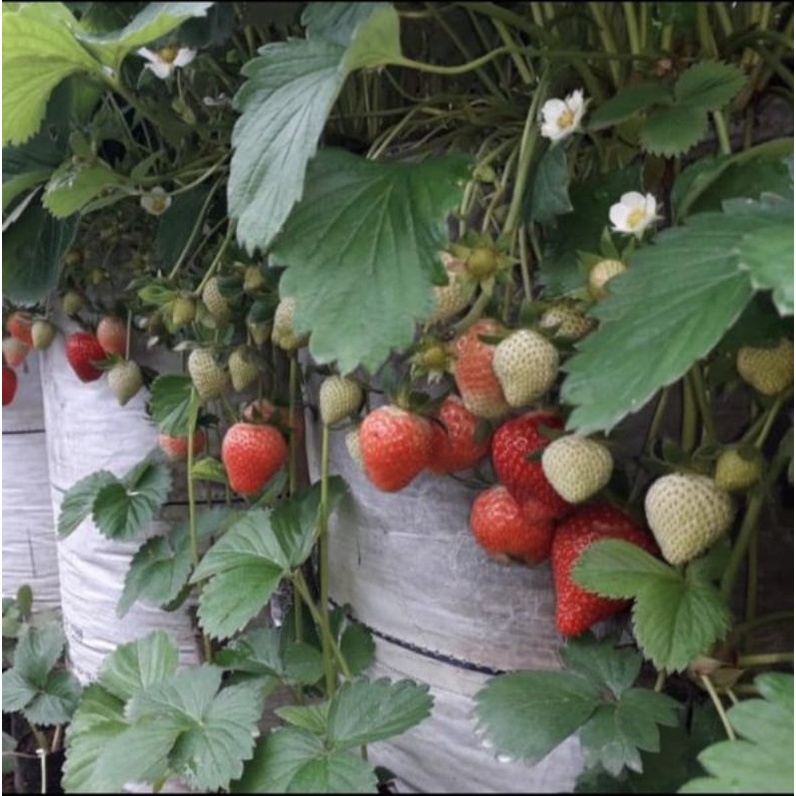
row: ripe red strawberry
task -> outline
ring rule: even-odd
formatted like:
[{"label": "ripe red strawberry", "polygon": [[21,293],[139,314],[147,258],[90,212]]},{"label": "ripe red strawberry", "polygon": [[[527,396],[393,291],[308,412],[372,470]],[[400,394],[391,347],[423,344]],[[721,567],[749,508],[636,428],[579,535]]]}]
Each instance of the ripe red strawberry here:
[{"label": "ripe red strawberry", "polygon": [[17,388],[18,380],[17,376],[14,370],[3,364],[2,371],[2,405],[5,406],[11,404],[15,396]]},{"label": "ripe red strawberry", "polygon": [[478,543],[492,555],[502,560],[508,557],[520,559],[531,565],[539,564],[549,557],[555,524],[550,520],[531,522],[524,517],[519,505],[511,496],[505,486],[497,485],[479,494],[472,507],[470,518],[470,527]]},{"label": "ripe red strawberry", "polygon": [[391,405],[381,407],[369,413],[360,426],[359,439],[365,472],[371,482],[380,490],[390,492],[398,491],[408,485],[430,462],[432,449],[432,434],[431,423],[426,419]]},{"label": "ripe red strawberry", "polygon": [[242,495],[252,495],[259,492],[285,463],[288,457],[288,447],[281,433],[273,426],[252,424],[240,422],[235,424],[227,431],[222,443],[221,458],[226,470],[231,488]]},{"label": "ripe red strawberry", "polygon": [[491,434],[480,441],[476,440],[479,420],[464,405],[462,399],[455,395],[450,395],[445,399],[438,413],[440,423],[432,422],[432,454],[428,469],[437,474],[454,472],[475,466],[489,451]]},{"label": "ripe red strawberry", "polygon": [[6,323],[6,328],[10,335],[23,343],[29,348],[33,347],[33,341],[31,332],[33,320],[29,313],[20,311],[16,311],[9,316]]},{"label": "ripe red strawberry", "polygon": [[83,331],[70,334],[66,341],[66,357],[73,370],[80,380],[84,382],[95,381],[103,375],[103,371],[97,368],[94,363],[100,362],[106,358],[106,354],[96,337],[89,332]]},{"label": "ripe red strawberry", "polygon": [[505,333],[506,329],[498,322],[492,319],[480,319],[454,341],[454,377],[459,391],[467,409],[477,416],[491,419],[501,417],[508,413],[510,408],[492,365],[496,346],[481,341],[480,336],[497,336]]},{"label": "ripe red strawberry", "polygon": [[[187,435],[181,436],[176,436],[167,434],[161,432],[158,436],[158,443],[161,449],[171,461],[175,461],[187,458],[188,453],[189,439]],[[197,428],[192,438],[192,454],[195,458],[205,448],[206,436],[204,430],[200,428]]]},{"label": "ripe red strawberry", "polygon": [[105,316],[100,321],[97,328],[96,337],[105,354],[117,354],[125,356],[127,345],[127,331],[126,326],[120,319],[110,316]]},{"label": "ripe red strawberry", "polygon": [[558,416],[545,411],[532,411],[502,424],[492,438],[492,461],[498,478],[521,505],[526,519],[533,521],[562,518],[572,506],[556,492],[544,474],[541,461],[528,461],[529,455],[543,450],[551,441],[539,431],[541,425],[558,430],[564,425]]},{"label": "ripe red strawberry", "polygon": [[597,622],[619,613],[629,607],[631,601],[609,599],[584,590],[571,579],[572,568],[584,550],[601,539],[621,539],[635,544],[652,553],[658,553],[653,540],[624,512],[608,504],[591,504],[579,508],[556,529],[552,544],[551,561],[556,597],[556,626],[563,636],[577,636]]},{"label": "ripe red strawberry", "polygon": [[2,342],[2,349],[5,360],[10,367],[15,368],[19,367],[24,361],[28,353],[29,349],[25,344],[15,337],[7,337]]}]

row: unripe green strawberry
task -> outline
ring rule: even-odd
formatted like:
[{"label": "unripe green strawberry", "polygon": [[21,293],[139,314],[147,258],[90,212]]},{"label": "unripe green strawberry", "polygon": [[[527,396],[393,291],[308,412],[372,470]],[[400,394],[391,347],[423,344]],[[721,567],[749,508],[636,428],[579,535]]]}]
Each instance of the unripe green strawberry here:
[{"label": "unripe green strawberry", "polygon": [[448,320],[463,310],[471,301],[476,285],[475,281],[468,279],[464,264],[461,260],[457,260],[447,253],[442,254],[449,281],[447,286],[438,286],[434,288],[436,303],[435,309],[428,322],[433,323]]},{"label": "unripe green strawberry", "polygon": [[210,314],[218,321],[223,322],[229,320],[232,314],[231,309],[227,301],[222,294],[219,285],[220,279],[216,276],[208,280],[202,292],[202,300]]},{"label": "unripe green strawberry", "polygon": [[194,349],[188,359],[188,370],[194,385],[197,390],[200,400],[204,401],[219,397],[227,388],[229,382],[227,373],[216,361],[212,351],[208,349]]},{"label": "unripe green strawberry", "polygon": [[230,356],[228,362],[229,371],[231,378],[233,389],[237,392],[241,392],[255,382],[259,375],[260,371],[259,367],[253,359],[251,351],[245,346],[239,346]]},{"label": "unripe green strawberry", "polygon": [[758,450],[750,445],[742,448],[730,448],[723,451],[717,460],[714,481],[718,487],[727,491],[740,491],[748,489],[760,480],[763,470],[762,456]]},{"label": "unripe green strawberry", "polygon": [[473,250],[468,257],[465,264],[468,272],[473,277],[478,280],[486,280],[493,276],[497,270],[499,265],[499,261],[497,253],[494,249],[487,247],[478,247]]},{"label": "unripe green strawberry", "polygon": [[272,341],[287,352],[300,347],[306,343],[307,336],[298,336],[295,332],[293,324],[296,304],[292,297],[281,298],[275,312],[272,331]]},{"label": "unripe green strawberry", "polygon": [[331,425],[344,419],[358,409],[362,401],[363,396],[361,387],[355,381],[339,375],[333,375],[326,378],[321,385],[319,397],[320,411],[322,422],[326,425]]},{"label": "unripe green strawberry", "polygon": [[262,323],[249,321],[247,324],[252,339],[256,345],[261,346],[270,339],[272,331],[272,323]]},{"label": "unripe green strawberry", "polygon": [[39,350],[45,350],[50,346],[54,339],[56,333],[56,329],[54,325],[45,319],[37,319],[33,324],[31,332],[33,347]]},{"label": "unripe green strawberry", "polygon": [[613,468],[613,461],[610,451],[604,446],[593,440],[575,435],[568,435],[555,440],[546,447],[542,454],[542,469],[549,482],[558,494],[570,503],[580,503],[590,498],[602,489],[610,479]]},{"label": "unripe green strawberry", "polygon": [[543,312],[539,322],[539,328],[552,331],[554,338],[564,340],[575,341],[582,338],[595,328],[597,322],[584,314],[574,306],[564,301],[551,306]]},{"label": "unripe green strawberry", "polygon": [[69,290],[62,296],[62,306],[64,311],[67,315],[74,316],[80,312],[84,305],[84,299],[77,291]]},{"label": "unripe green strawberry", "polygon": [[179,295],[174,301],[172,309],[172,321],[175,328],[179,328],[189,324],[194,320],[196,312],[196,303],[193,297],[186,295]]},{"label": "unripe green strawberry", "polygon": [[345,443],[348,451],[351,457],[360,469],[364,471],[364,462],[361,449],[359,437],[359,426],[358,426],[348,431],[345,437]]},{"label": "unripe green strawberry", "polygon": [[244,274],[244,278],[243,287],[244,291],[251,292],[258,290],[265,285],[265,279],[259,267],[252,265],[246,267]]},{"label": "unripe green strawberry", "polygon": [[121,406],[126,405],[132,397],[136,395],[143,385],[142,373],[137,363],[131,360],[118,362],[108,373],[108,384],[112,392]]},{"label": "unripe green strawberry", "polygon": [[604,298],[608,295],[609,291],[606,285],[613,277],[627,270],[627,266],[622,261],[611,259],[606,259],[596,263],[589,271],[588,280],[588,289],[591,295],[598,300]]},{"label": "unripe green strawberry", "polygon": [[767,348],[743,347],[738,350],[736,361],[736,367],[742,379],[756,390],[762,394],[771,396],[779,394],[793,384],[794,376],[794,345],[792,340],[783,338],[775,348]]},{"label": "unripe green strawberry", "polygon": [[495,350],[493,369],[500,383],[508,403],[514,407],[524,406],[541,396],[554,384],[558,372],[559,362],[558,349],[543,336],[529,329],[519,329],[499,343]]},{"label": "unripe green strawberry", "polygon": [[657,479],[648,490],[645,500],[645,510],[647,521],[666,560],[673,565],[685,564],[709,548],[729,529],[733,515],[732,503],[728,494],[707,477],[693,474],[673,473]]}]

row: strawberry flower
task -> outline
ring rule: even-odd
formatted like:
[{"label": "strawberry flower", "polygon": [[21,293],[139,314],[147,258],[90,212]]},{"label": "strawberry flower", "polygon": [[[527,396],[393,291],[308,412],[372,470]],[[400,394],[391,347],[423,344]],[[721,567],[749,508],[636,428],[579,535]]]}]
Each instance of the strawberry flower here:
[{"label": "strawberry flower", "polygon": [[582,90],[576,90],[564,99],[553,98],[545,102],[541,111],[541,134],[555,143],[567,137],[579,129],[589,99],[584,99]]},{"label": "strawberry flower", "polygon": [[165,79],[171,76],[175,69],[190,64],[196,56],[196,50],[172,45],[153,52],[147,48],[141,48],[137,50],[137,54],[147,59],[149,62],[144,67],[150,69],[159,79]]},{"label": "strawberry flower", "polygon": [[156,186],[148,193],[141,196],[140,201],[141,207],[150,214],[157,216],[162,215],[171,205],[172,199],[161,186]]},{"label": "strawberry flower", "polygon": [[611,231],[634,235],[638,240],[642,237],[644,230],[659,217],[656,212],[657,204],[655,197],[649,193],[645,195],[638,192],[629,192],[622,195],[619,202],[612,205],[609,211],[609,218],[613,226]]}]

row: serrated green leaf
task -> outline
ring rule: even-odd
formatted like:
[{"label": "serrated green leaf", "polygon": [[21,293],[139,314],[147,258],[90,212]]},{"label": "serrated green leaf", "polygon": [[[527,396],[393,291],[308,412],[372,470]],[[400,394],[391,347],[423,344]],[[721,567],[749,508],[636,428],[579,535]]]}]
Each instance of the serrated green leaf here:
[{"label": "serrated green leaf", "polygon": [[680,76],[674,85],[674,93],[677,103],[694,106],[707,111],[719,110],[730,102],[741,89],[746,81],[743,71],[736,65],[712,62],[702,62],[693,65]]},{"label": "serrated green leaf", "polygon": [[[177,775],[187,777],[191,785],[207,791],[214,791],[228,785],[230,780],[240,776],[243,770],[243,761],[251,758],[257,726],[262,707],[262,698],[256,684],[245,683],[220,689],[222,669],[206,665],[179,672],[166,681],[157,684],[133,697],[128,706],[127,715],[138,726],[171,728],[174,738],[167,748],[170,767]],[[121,749],[125,735],[118,739]],[[169,741],[166,733],[164,744]]]},{"label": "serrated green leaf", "polygon": [[171,488],[171,473],[164,464],[146,460],[126,475],[123,482],[110,483],[102,487],[97,494],[92,507],[92,518],[100,533],[111,539],[131,539],[145,529],[165,501]]},{"label": "serrated green leaf", "polygon": [[274,712],[284,721],[321,737],[326,735],[328,723],[328,716],[330,703],[325,702],[320,704],[296,706],[286,706],[278,709]]},{"label": "serrated green leaf", "polygon": [[17,671],[12,668],[2,672],[2,711],[8,713],[22,710],[35,699],[39,689],[32,685]]},{"label": "serrated green leaf", "polygon": [[51,671],[48,675],[45,682],[36,695],[24,708],[22,712],[29,722],[38,726],[46,726],[64,724],[69,722],[78,704],[82,690],[79,682],[70,672],[62,671]]},{"label": "serrated green leaf", "polygon": [[487,737],[500,752],[532,762],[540,760],[588,721],[602,702],[601,690],[587,679],[576,674],[564,672],[525,671],[494,677],[476,696],[476,713]]},{"label": "serrated green leaf", "polygon": [[601,321],[599,328],[580,343],[578,352],[562,367],[569,373],[562,386],[562,401],[576,406],[569,419],[567,427],[585,434],[598,430],[609,430],[629,413],[639,410],[661,387],[673,383],[685,373],[695,361],[710,352],[746,306],[752,295],[752,288],[738,263],[737,246],[744,235],[757,226],[753,220],[712,213],[691,216],[687,227],[667,230],[659,234],[655,245],[645,247],[632,256],[630,269],[611,280],[611,294],[591,312]]},{"label": "serrated green leaf", "polygon": [[377,776],[360,757],[348,751],[330,751],[325,748],[322,740],[310,732],[296,728],[276,729],[258,741],[252,761],[246,765],[243,778],[232,785],[232,791],[239,793],[376,793]]},{"label": "serrated green leaf", "polygon": [[46,186],[42,200],[43,205],[57,218],[64,219],[79,211],[92,200],[101,194],[112,193],[126,182],[102,160],[82,166],[75,166],[70,159],[54,172]]},{"label": "serrated green leaf", "polygon": [[112,787],[96,776],[96,763],[107,744],[129,727],[123,717],[124,703],[95,683],[84,689],[79,705],[66,732],[66,757],[62,785],[67,793],[104,793],[113,792]]},{"label": "serrated green leaf", "polygon": [[618,124],[638,112],[657,104],[666,104],[671,102],[672,98],[671,88],[665,83],[661,81],[647,81],[626,86],[613,97],[602,104],[590,113],[587,128],[593,130],[600,130]]},{"label": "serrated green leaf", "polygon": [[375,657],[375,644],[372,633],[362,624],[355,622],[346,623],[340,639],[340,650],[353,676],[359,675],[369,667]]},{"label": "serrated green leaf", "polygon": [[666,107],[659,107],[649,112],[640,129],[640,143],[643,149],[652,154],[664,157],[674,157],[684,153],[701,141],[707,132],[708,122],[707,112],[702,107],[689,105],[674,105]]},{"label": "serrated green leaf", "polygon": [[232,141],[235,152],[232,160],[228,192],[230,215],[237,220],[237,238],[250,253],[257,247],[266,248],[279,232],[295,204],[302,196],[307,163],[316,153],[318,140],[333,104],[348,74],[355,69],[398,61],[400,57],[399,19],[396,10],[389,4],[379,5],[367,18],[361,19],[348,47],[318,38],[275,43],[261,48],[259,56],[246,64],[241,72],[249,79],[234,98],[234,107],[242,113],[233,130]]},{"label": "serrated green leaf", "polygon": [[44,685],[50,672],[58,661],[64,648],[66,641],[62,628],[57,622],[49,622],[42,625],[24,625],[19,635],[14,657],[14,664],[13,669],[34,687],[40,687]]},{"label": "serrated green leaf", "polygon": [[30,171],[11,177],[3,182],[2,189],[2,209],[4,213],[6,209],[18,196],[45,181],[50,177],[51,171],[42,168],[42,170]]},{"label": "serrated green leaf", "polygon": [[364,678],[359,680],[346,682],[335,695],[329,710],[328,735],[330,741],[338,750],[375,742],[399,735],[422,721],[430,715],[433,701],[428,692],[428,688],[407,680],[391,683],[386,678],[371,682]]},{"label": "serrated green leaf", "polygon": [[372,13],[379,7],[379,3],[367,2],[312,2],[307,4],[301,16],[301,22],[305,27],[308,38],[321,38],[345,47],[350,44],[353,34],[361,23],[369,18]]},{"label": "serrated green leaf", "polygon": [[164,36],[176,28],[188,18],[204,16],[213,4],[209,2],[152,2],[147,5],[132,21],[121,30],[110,33],[98,34],[87,32],[78,32],[78,38],[107,65],[115,69],[119,67],[126,54],[139,47]]},{"label": "serrated green leaf", "polygon": [[176,672],[178,664],[178,651],[174,643],[165,631],[157,630],[134,642],[120,645],[104,660],[98,676],[98,683],[110,694],[124,702],[128,701],[136,694],[173,676]]},{"label": "serrated green leaf", "polygon": [[619,649],[610,638],[598,641],[588,634],[570,640],[560,653],[568,669],[587,678],[597,686],[601,688],[607,687],[618,698],[633,685],[639,674],[643,657],[634,649]]},{"label": "serrated green leaf", "polygon": [[635,544],[617,539],[604,539],[596,542],[583,551],[572,570],[572,578],[575,583],[583,588],[606,597],[617,599],[629,599],[637,595],[652,578],[676,583],[682,579],[678,571],[653,556]]},{"label": "serrated green leaf", "polygon": [[299,332],[311,331],[310,351],[318,363],[337,360],[340,371],[347,374],[360,364],[374,371],[381,366],[393,348],[405,346],[412,342],[417,320],[429,316],[433,308],[433,275],[441,267],[437,254],[447,238],[446,216],[460,200],[462,182],[468,173],[467,158],[449,156],[418,163],[376,163],[340,150],[324,150],[309,165],[304,200],[295,208],[274,247],[274,256],[288,267],[280,285],[280,294],[296,298],[295,326]]},{"label": "serrated green leaf", "polygon": [[559,146],[551,146],[539,162],[534,178],[530,200],[530,208],[529,221],[535,221],[542,224],[547,224],[557,216],[569,213],[574,209],[569,197],[569,172],[565,149]]},{"label": "serrated green leaf", "polygon": [[157,377],[153,382],[151,388],[150,408],[153,419],[158,426],[161,432],[175,436],[185,436],[188,432],[188,420],[193,404],[199,405],[198,397],[194,390],[190,376],[183,374],[164,374]]},{"label": "serrated green leaf", "polygon": [[27,206],[21,216],[3,234],[3,252],[2,285],[3,294],[11,301],[22,303],[32,303],[43,301],[49,292],[57,286],[63,265],[63,257],[74,239],[77,227],[77,218],[61,220],[55,218],[36,201]]},{"label": "serrated green leaf", "polygon": [[707,748],[699,756],[699,760],[710,776],[692,780],[680,789],[678,793],[788,793],[793,789],[794,770],[793,674],[770,673],[758,677],[756,682],[764,699],[747,700],[733,706],[727,713],[729,721],[743,739],[733,741],[724,741]]},{"label": "serrated green leaf", "polygon": [[59,536],[63,537],[67,536],[79,527],[81,523],[91,515],[93,506],[97,496],[102,489],[111,484],[118,483],[115,477],[109,472],[104,470],[93,473],[77,482],[67,491],[61,506],[57,530]]},{"label": "serrated green leaf", "polygon": [[2,16],[2,65],[5,76],[3,83],[3,145],[22,143],[28,139],[38,130],[45,115],[48,100],[53,89],[72,73],[98,74],[101,66],[78,42],[70,29],[78,24],[66,6],[61,3],[36,4],[26,3],[13,7],[4,5]]}]

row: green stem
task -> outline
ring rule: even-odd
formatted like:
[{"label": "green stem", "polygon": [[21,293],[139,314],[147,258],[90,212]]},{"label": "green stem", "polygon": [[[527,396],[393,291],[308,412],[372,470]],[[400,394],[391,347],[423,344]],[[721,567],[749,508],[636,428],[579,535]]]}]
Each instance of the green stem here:
[{"label": "green stem", "polygon": [[40,793],[45,794],[47,793],[47,758],[48,754],[46,750],[41,748],[37,751],[40,761],[40,768],[41,788]]},{"label": "green stem", "polygon": [[[528,85],[534,81],[528,66],[519,54],[512,52],[511,57],[523,82]],[[514,49],[517,45],[512,39],[511,35],[503,22],[499,20],[492,20],[493,24],[505,45]]]},{"label": "green stem", "polygon": [[793,623],[794,615],[794,611],[781,611],[757,617],[751,620],[748,620],[739,625],[733,630],[732,635],[739,637],[746,635],[766,625],[780,622]]},{"label": "green stem", "polygon": [[668,23],[662,26],[660,41],[660,49],[662,53],[670,53],[672,48],[673,28],[673,23]]},{"label": "green stem", "polygon": [[[328,528],[328,492],[329,470],[329,428],[327,424],[322,426],[321,472],[321,492],[320,496],[318,538],[319,542],[320,612],[323,616],[324,624],[328,629],[330,624],[329,615],[329,551]],[[331,697],[334,693],[336,681],[331,646],[331,634],[323,634],[322,648],[327,696]]]},{"label": "green stem", "polygon": [[297,467],[298,449],[296,436],[292,429],[293,423],[297,412],[298,404],[299,377],[297,356],[295,351],[291,351],[289,365],[289,421],[291,428],[291,433],[289,439],[289,474],[288,489],[291,496],[296,493],[297,485]]},{"label": "green stem", "polygon": [[758,521],[764,502],[765,491],[758,487],[750,497],[742,524],[737,538],[732,549],[730,557],[721,582],[721,593],[725,601],[729,601],[739,573],[741,565],[753,537],[757,530]]},{"label": "green stem", "polygon": [[722,723],[729,739],[733,741],[736,740],[736,735],[728,719],[726,712],[716,691],[712,683],[708,677],[702,674],[700,678],[710,697]]},{"label": "green stem", "polygon": [[711,4],[718,18],[719,24],[726,39],[733,34],[734,30],[731,18],[725,6],[724,2],[715,2]]},{"label": "green stem", "polygon": [[532,300],[532,285],[530,277],[530,267],[527,236],[526,231],[523,227],[519,232],[520,265],[525,300],[529,302]]},{"label": "green stem", "polygon": [[737,658],[736,665],[740,668],[762,667],[788,663],[793,663],[794,659],[794,652],[782,652],[780,653],[770,653],[747,655],[742,655]]},{"label": "green stem", "polygon": [[636,16],[634,2],[623,2],[622,4],[627,30],[631,53],[638,55],[641,51],[638,22]]},{"label": "green stem", "polygon": [[[665,415],[665,411],[670,393],[670,387],[666,386],[660,393],[657,404],[646,435],[642,450],[643,454],[647,456],[651,453]],[[634,503],[641,488],[644,472],[640,467],[634,481],[628,501],[630,504]]]},{"label": "green stem", "polygon": [[663,689],[666,679],[666,673],[665,669],[663,669],[658,671],[656,679],[653,690],[657,693],[662,693]]},{"label": "green stem", "polygon": [[708,443],[716,443],[716,433],[714,421],[710,408],[708,391],[704,379],[700,364],[696,361],[688,373],[691,380],[691,385]]},{"label": "green stem", "polygon": [[[589,2],[587,5],[597,25],[601,42],[605,53],[611,56],[617,56],[618,50],[614,38],[613,33],[607,21],[603,12],[603,4],[596,2]],[[620,84],[619,63],[613,59],[609,61],[609,67],[613,81],[614,87],[618,89]]]},{"label": "green stem", "polygon": [[770,408],[766,416],[765,422],[754,444],[757,449],[761,450],[785,401],[789,392],[782,392],[777,398]]},{"label": "green stem", "polygon": [[721,154],[728,155],[732,155],[732,148],[727,125],[722,111],[713,111],[711,114],[716,131]]},{"label": "green stem", "polygon": [[682,413],[681,446],[684,452],[690,454],[694,449],[696,445],[697,428],[698,424],[697,419],[696,402],[692,386],[688,378],[684,378],[681,383],[682,385]]},{"label": "green stem", "polygon": [[475,302],[467,314],[458,323],[454,325],[454,331],[458,334],[464,331],[476,322],[480,318],[490,299],[491,295],[482,290]]},{"label": "green stem", "polygon": [[513,48],[502,46],[480,57],[459,65],[442,65],[425,63],[402,57],[394,61],[395,65],[412,68],[418,71],[434,74],[453,76],[460,75],[478,69],[496,58],[509,53]]},{"label": "green stem", "polygon": [[756,614],[757,606],[758,578],[759,554],[759,537],[755,534],[750,541],[748,554],[747,573],[746,595],[745,618],[747,622],[753,620]]},{"label": "green stem", "polygon": [[214,258],[197,288],[194,292],[198,296],[200,296],[209,279],[212,277],[221,261],[222,257],[234,235],[234,224],[230,221],[226,234]]},{"label": "green stem", "polygon": [[700,43],[707,57],[715,60],[718,56],[718,50],[708,16],[708,5],[705,1],[696,3],[697,26]]}]

